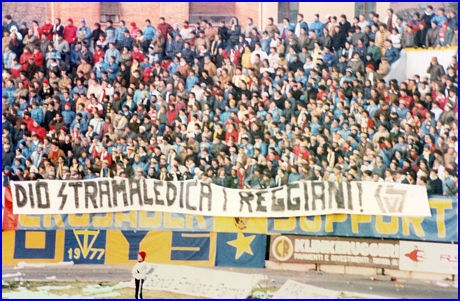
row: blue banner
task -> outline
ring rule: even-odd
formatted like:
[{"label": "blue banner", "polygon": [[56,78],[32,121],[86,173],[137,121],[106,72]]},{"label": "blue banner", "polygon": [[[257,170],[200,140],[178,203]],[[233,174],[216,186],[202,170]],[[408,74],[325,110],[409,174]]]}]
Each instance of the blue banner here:
[{"label": "blue banner", "polygon": [[267,236],[259,234],[250,234],[239,232],[237,233],[217,233],[217,240],[216,266],[239,267],[264,268],[265,264],[265,257]]},{"label": "blue banner", "polygon": [[457,198],[437,196],[429,199],[430,208],[432,217],[399,217],[356,215],[328,215],[308,217],[303,217],[272,219],[268,220],[268,233],[293,234],[315,236],[363,237],[364,238],[380,238],[423,241],[458,243],[458,237],[457,227],[458,223],[457,214],[458,202]]},{"label": "blue banner", "polygon": [[106,230],[90,230],[86,229],[84,230],[67,230],[65,233],[64,255],[65,261],[72,261],[77,264],[105,264],[106,242]]},{"label": "blue banner", "polygon": [[17,231],[14,240],[14,252],[13,259],[54,259],[56,255],[56,231]]},{"label": "blue banner", "polygon": [[193,234],[178,232],[172,232],[171,251],[171,261],[209,261],[210,255],[210,250],[211,238],[209,233],[193,233]]}]

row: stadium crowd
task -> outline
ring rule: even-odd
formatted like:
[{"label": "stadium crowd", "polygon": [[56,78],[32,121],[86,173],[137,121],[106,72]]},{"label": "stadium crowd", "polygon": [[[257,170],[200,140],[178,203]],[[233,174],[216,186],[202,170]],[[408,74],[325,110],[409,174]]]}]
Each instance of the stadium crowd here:
[{"label": "stadium crowd", "polygon": [[435,57],[426,64],[427,74],[416,75],[401,82],[383,79],[404,48],[458,46],[457,17],[455,13],[428,6],[423,14],[415,13],[410,21],[401,19],[390,8],[384,17],[374,12],[348,20],[346,15],[321,17],[316,13],[314,22],[308,24],[300,12],[295,20],[284,19],[279,27],[271,17],[265,29],[257,28],[250,17],[242,23],[234,17],[229,23],[212,24],[206,21],[170,25],[163,17],[155,27],[147,18],[143,30],[134,22],[120,21],[116,28],[109,19],[104,30],[98,22],[90,26],[84,19],[50,20],[17,23],[9,14],[4,17],[2,47],[2,165],[4,186],[13,181],[45,179],[67,180],[128,177],[171,181],[195,179],[237,189],[274,187],[300,180],[391,182],[425,186],[429,194],[457,195],[458,187],[457,101],[458,67],[455,55],[447,66],[440,65]]}]

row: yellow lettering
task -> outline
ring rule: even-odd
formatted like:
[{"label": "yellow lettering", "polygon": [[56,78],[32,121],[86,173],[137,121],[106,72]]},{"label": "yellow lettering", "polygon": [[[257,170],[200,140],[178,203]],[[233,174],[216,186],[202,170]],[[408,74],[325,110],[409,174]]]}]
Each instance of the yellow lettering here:
[{"label": "yellow lettering", "polygon": [[351,214],[351,223],[352,233],[359,233],[359,224],[362,223],[370,223],[371,221],[371,216],[367,215],[357,215],[353,214],[352,216]]},{"label": "yellow lettering", "polygon": [[69,214],[68,217],[68,221],[70,226],[73,227],[83,227],[87,228],[89,225],[89,214]]},{"label": "yellow lettering", "polygon": [[[56,227],[62,228],[64,227],[64,223],[62,219],[60,214],[53,214],[54,218]],[[51,214],[47,214],[45,215],[44,216],[43,223],[43,227],[47,228],[51,228],[51,219],[52,215]]]},{"label": "yellow lettering", "polygon": [[447,237],[446,236],[445,214],[445,209],[452,209],[452,201],[449,199],[430,199],[429,201],[430,203],[430,207],[435,209],[436,211],[436,220],[438,237],[443,238]]},{"label": "yellow lettering", "polygon": [[152,217],[148,217],[147,215],[147,211],[139,211],[139,216],[138,214],[139,222],[139,227],[142,228],[146,228],[150,229],[155,228],[159,228],[161,227],[162,219],[162,213],[160,212],[154,212],[154,216]]},{"label": "yellow lettering", "polygon": [[92,224],[92,226],[96,229],[100,227],[103,228],[108,228],[112,226],[113,222],[113,213],[105,213],[104,215],[100,216],[93,215]]},{"label": "yellow lettering", "polygon": [[425,235],[423,228],[421,225],[424,219],[423,217],[419,218],[416,218],[402,217],[402,221],[403,235],[410,235],[410,224],[412,224],[414,230],[416,235],[419,237],[424,237]]},{"label": "yellow lettering", "polygon": [[184,229],[184,218],[176,217],[172,217],[172,214],[168,212],[165,212],[164,215],[164,227],[167,229]]},{"label": "yellow lettering", "polygon": [[135,227],[137,226],[136,211],[130,211],[128,212],[116,212],[115,215],[115,224],[117,228],[121,228],[123,226],[123,222],[127,222],[126,221],[130,223],[130,227]]},{"label": "yellow lettering", "polygon": [[328,214],[330,215],[326,215],[325,227],[325,231],[328,232],[333,232],[334,228],[333,223],[342,222],[346,221],[348,216],[349,215],[343,214]]},{"label": "yellow lettering", "polygon": [[321,230],[322,221],[321,216],[317,215],[318,216],[314,216],[314,220],[308,220],[307,217],[299,217],[300,227],[303,231],[310,232],[317,232]]},{"label": "yellow lettering", "polygon": [[19,214],[19,224],[23,227],[40,227],[40,216],[35,216]]},{"label": "yellow lettering", "polygon": [[295,229],[296,225],[296,218],[294,217],[290,217],[287,219],[275,219],[273,220],[274,230],[279,231],[291,231]]},{"label": "yellow lettering", "polygon": [[384,222],[383,220],[383,216],[376,216],[376,229],[378,233],[383,234],[395,234],[398,232],[399,228],[399,218],[397,217],[391,217],[391,221],[389,222]]},{"label": "yellow lettering", "polygon": [[206,221],[203,216],[199,215],[194,216],[192,215],[188,215],[187,213],[186,218],[186,228],[189,229],[193,229],[193,219],[196,219],[198,227],[198,228],[202,229],[206,229]]}]

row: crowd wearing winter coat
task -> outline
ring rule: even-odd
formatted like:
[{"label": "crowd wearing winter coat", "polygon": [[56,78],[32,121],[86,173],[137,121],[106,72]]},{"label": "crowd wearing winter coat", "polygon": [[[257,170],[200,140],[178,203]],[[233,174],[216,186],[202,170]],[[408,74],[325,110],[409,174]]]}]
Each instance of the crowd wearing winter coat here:
[{"label": "crowd wearing winter coat", "polygon": [[[20,27],[10,15],[5,16],[3,27],[2,135],[3,149],[2,156],[3,186],[12,181],[47,179],[148,178],[170,181],[196,179],[231,188],[254,189],[281,186],[300,180],[341,182],[348,181],[373,181],[425,186],[429,194],[457,195],[458,109],[457,92],[458,68],[455,56],[448,66],[441,66],[435,57],[427,65],[427,75],[416,75],[402,82],[383,79],[399,56],[400,48],[450,46],[456,45],[456,25],[450,12],[447,18],[442,10],[432,14],[429,7],[424,15],[405,22],[390,12],[382,23],[377,13],[371,13],[368,21],[364,16],[348,21],[347,16],[313,15],[314,21],[308,24],[300,12],[293,21],[285,18],[279,28],[270,17],[266,28],[258,29],[250,18],[241,23],[236,17],[215,25],[203,19],[194,26],[187,21],[171,25],[162,17],[155,27],[148,18],[142,30],[134,21],[127,28],[124,19],[116,26],[109,20],[104,28],[97,22],[92,29],[83,18],[76,27],[71,17],[64,26],[58,18],[53,25],[49,19],[41,27],[36,20],[29,30],[23,21]],[[20,28],[22,40],[17,40]]]}]

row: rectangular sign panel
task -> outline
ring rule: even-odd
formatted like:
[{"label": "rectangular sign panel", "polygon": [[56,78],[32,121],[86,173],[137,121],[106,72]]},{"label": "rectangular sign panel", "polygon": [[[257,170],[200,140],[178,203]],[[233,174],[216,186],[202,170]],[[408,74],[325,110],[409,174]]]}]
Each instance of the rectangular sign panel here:
[{"label": "rectangular sign panel", "polygon": [[409,241],[400,241],[400,269],[410,271],[429,272],[456,275],[458,275],[458,244],[451,244],[429,243]]},{"label": "rectangular sign panel", "polygon": [[282,235],[276,237],[272,237],[270,252],[270,260],[274,261],[296,263],[322,264],[335,265],[345,265],[365,267],[376,267],[398,269],[400,256],[399,249],[399,241],[356,239],[329,237],[314,238],[314,237]]}]

